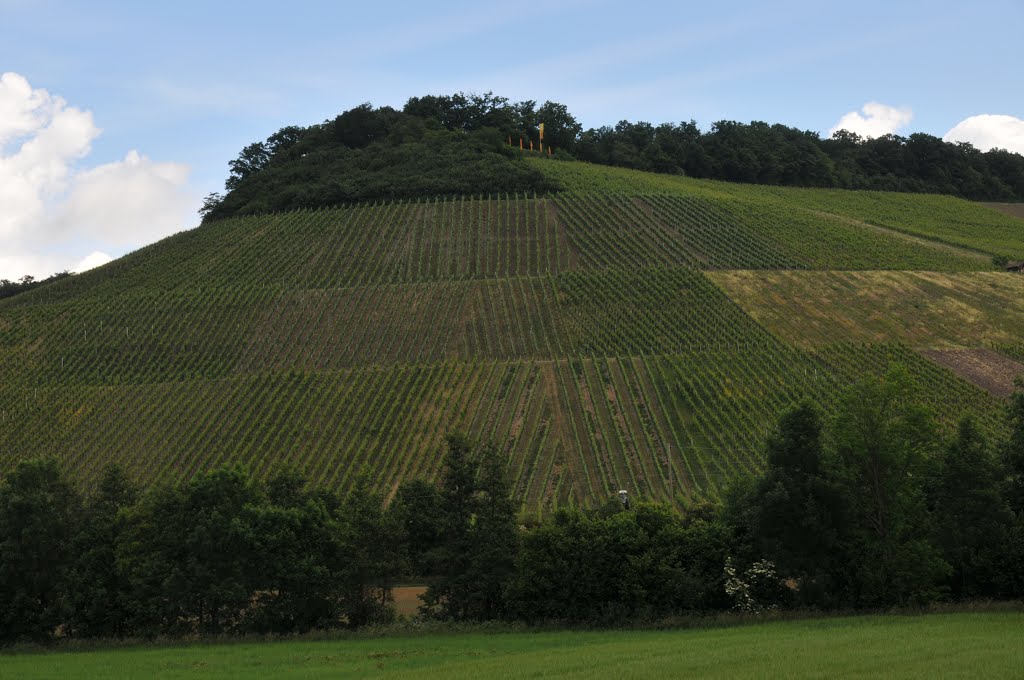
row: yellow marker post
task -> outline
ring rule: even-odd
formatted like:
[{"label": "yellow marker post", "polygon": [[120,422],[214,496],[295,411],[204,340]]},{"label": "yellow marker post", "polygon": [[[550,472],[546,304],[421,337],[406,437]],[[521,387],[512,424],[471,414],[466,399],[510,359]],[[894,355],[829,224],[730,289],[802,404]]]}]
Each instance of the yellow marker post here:
[{"label": "yellow marker post", "polygon": [[540,141],[539,143],[540,149],[539,149],[542,153],[543,151],[544,127],[544,123],[539,123],[539,137]]}]

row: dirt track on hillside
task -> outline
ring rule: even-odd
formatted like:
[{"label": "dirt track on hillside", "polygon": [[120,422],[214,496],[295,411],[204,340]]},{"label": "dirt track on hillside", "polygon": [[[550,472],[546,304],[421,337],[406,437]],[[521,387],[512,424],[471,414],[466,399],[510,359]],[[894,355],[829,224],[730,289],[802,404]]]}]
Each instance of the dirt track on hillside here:
[{"label": "dirt track on hillside", "polygon": [[997,396],[1006,397],[1014,391],[1014,379],[1019,376],[1024,376],[1024,365],[990,349],[963,349],[961,350],[927,350],[920,352],[926,357],[955,372],[960,376]]},{"label": "dirt track on hillside", "polygon": [[988,202],[983,204],[1008,215],[1024,220],[1024,203],[1004,203]]}]

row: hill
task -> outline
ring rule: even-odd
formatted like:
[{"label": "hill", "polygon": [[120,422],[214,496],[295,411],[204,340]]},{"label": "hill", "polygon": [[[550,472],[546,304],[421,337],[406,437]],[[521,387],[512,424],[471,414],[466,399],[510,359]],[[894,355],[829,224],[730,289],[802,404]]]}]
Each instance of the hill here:
[{"label": "hill", "polygon": [[281,464],[295,465],[319,482],[344,490],[364,468],[378,487],[391,492],[404,477],[438,473],[444,433],[459,427],[505,451],[524,510],[599,503],[624,487],[639,497],[685,503],[718,496],[730,478],[760,469],[764,434],[785,406],[808,395],[830,408],[846,385],[897,360],[908,367],[947,426],[966,411],[976,411],[987,429],[1000,429],[998,395],[958,376],[934,351],[967,351],[976,362],[997,356],[1002,373],[1018,371],[1024,320],[1018,309],[1024,278],[994,270],[992,254],[1024,251],[1023,222],[980,205],[949,197],[728,184],[533,157],[517,160],[527,173],[563,187],[558,193],[400,201],[212,220],[99,268],[0,301],[0,467],[5,470],[27,456],[54,455],[90,485],[106,462],[119,461],[139,480],[155,482],[239,460],[260,475]]},{"label": "hill", "polygon": [[453,95],[412,97],[401,110],[362,104],[318,125],[284,127],[264,140],[247,145],[231,163],[225,194],[209,194],[202,210],[206,220],[303,208],[335,207],[349,203],[469,195],[557,191],[562,187],[547,174],[526,166],[514,148],[545,151],[558,157],[667,174],[775,186],[826,187],[954,195],[975,200],[1024,201],[1024,156],[996,148],[983,153],[969,144],[953,144],[923,133],[865,139],[842,129],[824,140],[815,132],[759,122],[716,121],[706,133],[699,130],[695,122],[657,125],[620,121],[616,126],[584,130],[565,105],[548,101],[538,107],[535,101],[513,102],[497,95]]}]

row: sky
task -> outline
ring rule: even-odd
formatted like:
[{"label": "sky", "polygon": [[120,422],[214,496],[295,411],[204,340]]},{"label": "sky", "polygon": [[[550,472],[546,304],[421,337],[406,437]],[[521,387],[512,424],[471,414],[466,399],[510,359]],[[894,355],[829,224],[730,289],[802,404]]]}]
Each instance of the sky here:
[{"label": "sky", "polygon": [[1024,90],[1020,68],[1024,61],[1024,0],[804,2],[701,3],[592,0],[552,0],[548,2],[234,2],[62,2],[55,0],[0,0],[0,280],[85,269],[197,224],[203,195],[223,189],[229,163],[244,146],[288,125],[317,124],[363,102],[401,107],[409,97],[463,91],[564,103],[585,127],[641,120],[653,123],[695,120],[703,130],[718,120],[776,122],[829,135],[841,126],[868,136],[917,132],[1024,153]]}]

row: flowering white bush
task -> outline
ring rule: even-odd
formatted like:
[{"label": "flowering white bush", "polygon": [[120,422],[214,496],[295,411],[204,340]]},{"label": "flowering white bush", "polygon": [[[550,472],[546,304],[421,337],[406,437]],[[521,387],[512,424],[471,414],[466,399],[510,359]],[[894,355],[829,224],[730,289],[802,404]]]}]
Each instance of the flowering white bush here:
[{"label": "flowering white bush", "polygon": [[734,601],[733,608],[738,611],[753,613],[759,613],[777,608],[777,603],[768,601],[780,588],[780,583],[774,564],[768,560],[759,560],[749,567],[742,575],[738,575],[731,558],[727,556],[724,567],[725,582],[724,587],[726,592]]}]

